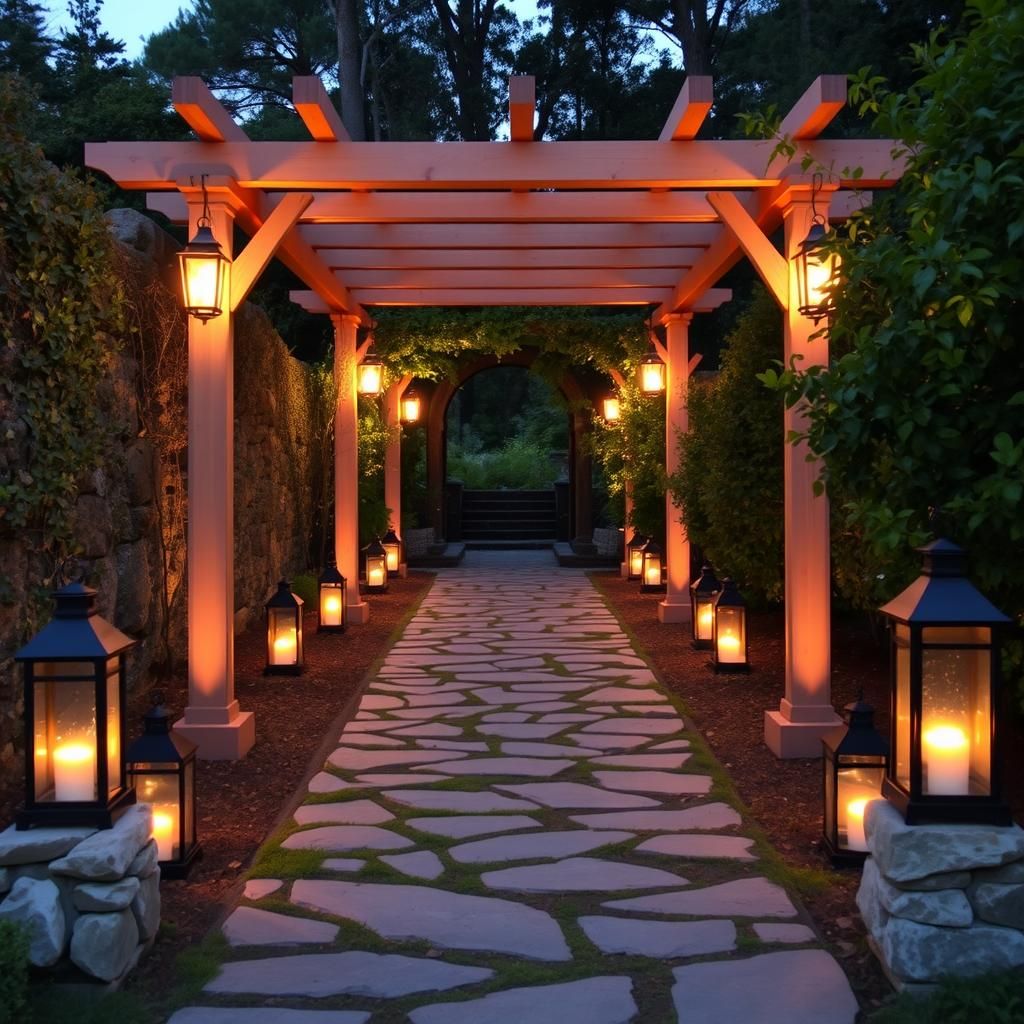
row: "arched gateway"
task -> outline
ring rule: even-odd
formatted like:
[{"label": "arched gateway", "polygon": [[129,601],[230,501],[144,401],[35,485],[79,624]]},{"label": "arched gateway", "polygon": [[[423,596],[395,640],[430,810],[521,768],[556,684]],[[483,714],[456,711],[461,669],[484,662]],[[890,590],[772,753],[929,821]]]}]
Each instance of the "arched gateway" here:
[{"label": "arched gateway", "polygon": [[[254,722],[233,697],[233,314],[274,255],[310,288],[292,295],[305,309],[332,316],[336,345],[336,548],[340,570],[351,582],[350,609],[355,622],[368,615],[358,593],[356,366],[367,343],[358,344],[358,330],[373,325],[368,309],[379,306],[550,306],[629,305],[653,308],[652,321],[666,328],[668,469],[673,468],[676,432],[685,429],[689,322],[729,297],[713,285],[746,254],[784,312],[785,359],[802,358],[804,367],[828,362],[828,335],[800,310],[795,257],[814,220],[815,182],[808,168],[824,177],[815,201],[818,214],[839,219],[864,200],[847,189],[890,187],[902,173],[890,140],[823,140],[819,136],[847,101],[844,76],[818,78],[782,121],[780,133],[794,145],[779,148],[771,141],[715,141],[695,139],[712,103],[710,78],[689,76],[657,141],[547,142],[533,140],[534,79],[512,79],[509,143],[352,143],[318,79],[295,78],[292,99],[312,138],[306,142],[252,142],[198,78],[175,80],[173,105],[198,136],[196,141],[87,144],[85,162],[126,188],[150,191],[149,205],[195,232],[208,192],[210,226],[230,261],[235,225],[252,238],[230,267],[220,316],[189,322],[189,706],[177,728],[198,742],[203,758],[240,758],[254,742]],[[786,691],[779,709],[765,712],[765,740],[779,756],[818,756],[821,736],[838,722],[830,702],[830,582],[828,504],[812,492],[816,472],[800,446],[785,445]],[[687,619],[688,542],[677,510],[667,506],[669,586],[658,616],[667,623]],[[798,406],[785,413],[784,432],[800,427],[803,413]],[[768,237],[781,226],[785,237],[781,254]]]}]

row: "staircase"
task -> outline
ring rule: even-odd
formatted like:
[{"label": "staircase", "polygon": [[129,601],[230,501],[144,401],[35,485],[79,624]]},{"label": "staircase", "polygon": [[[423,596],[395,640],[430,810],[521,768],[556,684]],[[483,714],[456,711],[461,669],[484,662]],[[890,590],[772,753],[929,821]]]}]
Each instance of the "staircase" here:
[{"label": "staircase", "polygon": [[475,491],[466,489],[462,494],[462,538],[470,548],[509,543],[518,546],[549,546],[556,537],[556,506],[554,489],[538,491],[516,490]]}]

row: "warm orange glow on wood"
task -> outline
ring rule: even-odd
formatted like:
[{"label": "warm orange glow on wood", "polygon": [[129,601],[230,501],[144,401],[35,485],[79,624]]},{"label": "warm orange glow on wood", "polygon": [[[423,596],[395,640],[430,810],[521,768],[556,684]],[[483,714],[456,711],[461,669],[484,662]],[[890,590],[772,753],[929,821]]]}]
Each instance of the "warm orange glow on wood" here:
[{"label": "warm orange glow on wood", "polygon": [[509,78],[509,106],[510,142],[528,142],[533,140],[536,97],[535,76],[515,75]]},{"label": "warm orange glow on wood", "polygon": [[660,142],[692,140],[696,136],[709,113],[713,103],[713,79],[709,76],[687,75],[683,85],[659,137]]},{"label": "warm orange glow on wood", "polygon": [[293,105],[315,141],[322,142],[351,142],[349,134],[318,76],[294,76],[292,82],[292,99]]}]

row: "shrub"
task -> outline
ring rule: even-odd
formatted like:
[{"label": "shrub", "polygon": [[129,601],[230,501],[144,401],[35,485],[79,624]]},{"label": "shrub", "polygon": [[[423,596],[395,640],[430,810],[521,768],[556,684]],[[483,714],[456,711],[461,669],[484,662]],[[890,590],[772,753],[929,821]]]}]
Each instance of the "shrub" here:
[{"label": "shrub", "polygon": [[25,1024],[27,1017],[28,953],[28,939],[21,927],[8,920],[0,919],[0,1024]]},{"label": "shrub", "polygon": [[551,488],[560,472],[549,451],[523,437],[513,437],[496,451],[479,451],[450,441],[448,449],[448,477],[462,481],[466,489],[499,489],[539,490]]}]

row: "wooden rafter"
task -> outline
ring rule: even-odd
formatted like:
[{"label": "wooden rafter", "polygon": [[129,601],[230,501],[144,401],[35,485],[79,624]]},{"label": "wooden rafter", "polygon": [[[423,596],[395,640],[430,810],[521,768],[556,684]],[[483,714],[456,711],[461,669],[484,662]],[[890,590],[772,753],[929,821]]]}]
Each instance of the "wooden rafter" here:
[{"label": "wooden rafter", "polygon": [[679,268],[647,269],[518,269],[511,275],[507,269],[438,269],[421,267],[413,270],[390,270],[352,269],[346,271],[345,280],[349,288],[397,288],[401,289],[428,288],[488,289],[509,287],[513,283],[516,288],[560,288],[599,287],[603,288],[670,287],[678,280]]},{"label": "wooden rafter", "polygon": [[315,142],[350,142],[350,136],[319,78],[315,76],[294,76],[292,86],[292,103]]},{"label": "wooden rafter", "polygon": [[795,141],[803,141],[816,138],[847,103],[847,79],[845,75],[822,75],[817,78],[783,119],[779,133]]},{"label": "wooden rafter", "polygon": [[419,269],[482,270],[486,269],[510,271],[556,269],[612,269],[673,268],[678,271],[689,267],[704,251],[701,247],[681,248],[643,249],[508,249],[446,250],[378,249],[318,249],[320,256],[330,268],[344,270],[412,270]]},{"label": "wooden rafter", "polygon": [[688,75],[660,134],[659,141],[684,141],[694,139],[709,113],[713,104],[713,79],[709,76]]},{"label": "wooden rafter", "polygon": [[536,104],[536,89],[534,76],[516,75],[509,78],[509,106],[510,142],[531,142],[534,136],[534,120]]},{"label": "wooden rafter", "polygon": [[248,142],[248,136],[213,95],[201,78],[189,76],[175,77],[172,83],[172,104],[177,112],[196,133],[203,142]]}]

